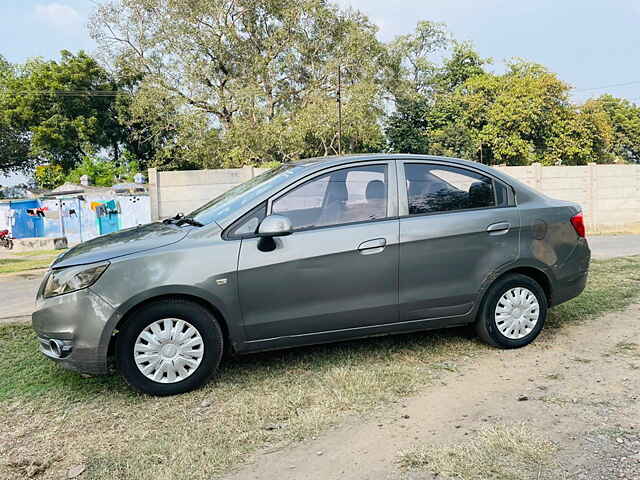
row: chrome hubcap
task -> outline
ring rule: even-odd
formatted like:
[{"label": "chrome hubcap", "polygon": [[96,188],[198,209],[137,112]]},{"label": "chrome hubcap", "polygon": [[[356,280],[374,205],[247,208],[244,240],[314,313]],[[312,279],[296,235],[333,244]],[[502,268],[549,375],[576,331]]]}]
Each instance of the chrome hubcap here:
[{"label": "chrome hubcap", "polygon": [[495,313],[495,322],[498,329],[504,336],[510,339],[520,339],[526,336],[533,330],[539,319],[539,303],[537,297],[528,289],[521,287],[515,287],[504,293],[500,298],[496,306]]},{"label": "chrome hubcap", "polygon": [[146,378],[159,383],[175,383],[183,380],[193,374],[201,363],[204,353],[204,342],[198,330],[186,321],[172,318],[158,320],[146,327],[137,338],[134,347],[134,359],[139,370]]}]

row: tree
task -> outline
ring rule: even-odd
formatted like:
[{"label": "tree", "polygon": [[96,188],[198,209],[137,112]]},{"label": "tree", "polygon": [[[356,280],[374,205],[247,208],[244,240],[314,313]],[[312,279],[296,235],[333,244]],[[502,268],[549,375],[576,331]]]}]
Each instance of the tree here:
[{"label": "tree", "polygon": [[[328,124],[337,126],[335,100],[337,69],[342,68],[345,113],[359,110],[348,103],[362,98],[362,90],[367,91],[372,115],[345,116],[345,128],[355,132],[376,131],[381,113],[376,109],[382,94],[378,64],[387,52],[375,37],[376,27],[358,12],[341,10],[323,0],[297,0],[285,2],[281,0],[123,0],[104,4],[97,9],[92,21],[92,33],[104,53],[117,68],[144,77],[132,102],[133,121],[152,118],[155,123],[144,128],[164,149],[155,156],[156,163],[171,166],[190,164],[213,166],[244,163],[294,158],[304,153],[324,154],[327,138],[304,141],[307,136],[300,124],[322,105],[333,103],[333,109],[322,108],[332,117]],[[377,143],[357,141],[352,145],[361,148]],[[187,149],[184,140],[198,140]]]},{"label": "tree", "polygon": [[40,165],[35,167],[34,174],[35,180],[38,187],[49,190],[53,189],[63,184],[65,179],[64,169],[59,165]]},{"label": "tree", "polygon": [[[408,89],[411,93],[398,96],[395,103],[396,110],[388,117],[385,129],[390,150],[407,153],[426,153],[469,157],[473,157],[478,149],[472,131],[460,121],[462,113],[460,103],[453,101],[452,95],[467,81],[474,77],[485,74],[483,66],[490,61],[483,59],[473,50],[470,44],[453,42],[451,56],[445,60],[442,66],[437,66],[429,61],[426,55],[443,46],[445,35],[441,32],[424,53],[420,62],[414,61],[409,64],[426,66],[428,73],[410,75],[405,81],[413,87]],[[417,87],[411,78],[423,78],[422,86]]]},{"label": "tree", "polygon": [[450,40],[443,24],[426,21],[419,21],[413,33],[399,36],[388,45],[388,53],[386,79],[388,89],[394,100],[398,101],[428,95],[432,90],[435,84],[434,80],[437,73],[437,67],[432,57],[436,53],[448,47]]},{"label": "tree", "polygon": [[427,143],[427,130],[430,125],[428,118],[431,105],[430,100],[424,96],[416,96],[418,97],[399,99],[395,105],[396,109],[387,119],[385,131],[387,140],[391,150],[404,153],[425,154],[430,153],[431,146]]},{"label": "tree", "polygon": [[443,93],[452,92],[470,79],[476,77],[485,73],[485,66],[493,62],[492,60],[483,58],[474,50],[472,44],[468,42],[458,42],[454,41],[451,57],[445,60],[443,66],[436,71],[433,81],[436,87],[438,92]]},{"label": "tree", "polygon": [[613,135],[611,148],[612,154],[626,162],[631,162],[640,163],[640,107],[627,100],[614,97],[610,95],[604,95],[599,98],[586,103],[592,108],[600,109],[605,112],[609,119],[613,129]]},{"label": "tree", "polygon": [[457,44],[454,49],[452,56],[434,76],[434,88],[429,95],[411,99],[408,107],[399,102],[399,109],[391,118],[386,128],[392,150],[406,151],[463,157],[491,164],[527,165],[533,163],[581,165],[591,162],[608,162],[612,160],[611,147],[613,133],[610,121],[602,109],[593,105],[575,106],[569,100],[569,87],[541,65],[519,60],[510,61],[506,73],[499,75],[483,71],[486,63],[467,44]]},{"label": "tree", "polygon": [[120,132],[113,110],[115,84],[102,67],[93,59],[82,52],[76,55],[62,50],[60,62],[31,59],[18,69],[17,74],[6,83],[7,88],[2,114],[6,122],[16,130],[29,133],[30,145],[30,156],[62,166],[65,170],[71,168],[86,155],[102,148],[113,147],[117,155]]},{"label": "tree", "polygon": [[15,78],[15,73],[14,66],[7,62],[4,57],[0,56],[0,174],[25,171],[34,166],[34,159],[30,153],[30,142],[29,133],[25,129],[14,126],[3,114],[6,105],[9,99],[8,87]]}]

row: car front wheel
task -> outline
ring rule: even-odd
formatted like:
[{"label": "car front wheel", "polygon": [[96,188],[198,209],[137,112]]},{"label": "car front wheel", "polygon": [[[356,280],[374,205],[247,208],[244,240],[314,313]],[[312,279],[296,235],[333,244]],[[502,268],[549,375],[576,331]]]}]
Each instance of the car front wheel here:
[{"label": "car front wheel", "polygon": [[119,370],[129,385],[142,392],[152,395],[163,396],[179,394],[195,389],[205,384],[216,371],[221,361],[223,350],[223,336],[216,318],[205,308],[198,304],[180,299],[168,299],[151,303],[136,311],[119,332],[116,341],[116,362]]},{"label": "car front wheel", "polygon": [[480,338],[488,344],[502,348],[518,348],[529,344],[538,336],[544,325],[546,319],[548,306],[545,292],[537,282],[528,276],[517,274],[509,274],[496,281],[488,290],[481,306],[476,324],[476,330]]}]

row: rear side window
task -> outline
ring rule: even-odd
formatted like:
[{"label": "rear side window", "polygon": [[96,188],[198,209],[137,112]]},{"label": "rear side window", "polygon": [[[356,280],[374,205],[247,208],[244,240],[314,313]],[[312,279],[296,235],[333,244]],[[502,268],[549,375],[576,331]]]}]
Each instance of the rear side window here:
[{"label": "rear side window", "polygon": [[[441,165],[419,164],[405,164],[405,173],[407,184],[409,214],[414,215],[479,208],[488,208],[497,206],[493,180],[485,175],[459,168]],[[502,193],[506,199],[506,192]]]}]

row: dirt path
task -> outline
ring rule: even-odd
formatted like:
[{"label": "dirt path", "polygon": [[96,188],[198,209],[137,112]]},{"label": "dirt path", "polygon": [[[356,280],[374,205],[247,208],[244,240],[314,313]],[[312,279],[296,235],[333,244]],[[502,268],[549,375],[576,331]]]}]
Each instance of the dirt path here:
[{"label": "dirt path", "polygon": [[34,306],[36,293],[44,274],[45,270],[33,270],[26,272],[0,275],[0,324],[5,323],[25,323],[30,321]]},{"label": "dirt path", "polygon": [[522,423],[553,443],[557,449],[552,465],[538,472],[523,472],[522,478],[608,479],[613,478],[640,479],[640,310],[640,304],[636,304],[623,311],[543,335],[532,345],[524,349],[509,351],[493,350],[459,366],[457,372],[442,376],[442,383],[432,386],[419,396],[402,401],[367,418],[352,419],[348,424],[321,437],[280,451],[268,451],[257,454],[250,465],[227,479],[285,480],[290,479],[435,479],[429,472],[402,472],[397,463],[399,452],[417,446],[435,446],[463,444],[489,425],[516,425]]}]

